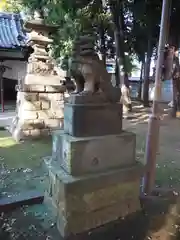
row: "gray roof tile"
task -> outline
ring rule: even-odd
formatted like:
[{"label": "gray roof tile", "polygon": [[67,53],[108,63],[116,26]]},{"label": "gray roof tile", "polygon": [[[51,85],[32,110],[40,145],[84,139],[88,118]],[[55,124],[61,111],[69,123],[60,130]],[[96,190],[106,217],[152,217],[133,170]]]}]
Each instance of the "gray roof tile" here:
[{"label": "gray roof tile", "polygon": [[13,48],[22,47],[26,46],[27,38],[28,38],[26,33],[23,31],[22,20],[21,16],[18,14],[4,13],[0,13],[0,48]]}]

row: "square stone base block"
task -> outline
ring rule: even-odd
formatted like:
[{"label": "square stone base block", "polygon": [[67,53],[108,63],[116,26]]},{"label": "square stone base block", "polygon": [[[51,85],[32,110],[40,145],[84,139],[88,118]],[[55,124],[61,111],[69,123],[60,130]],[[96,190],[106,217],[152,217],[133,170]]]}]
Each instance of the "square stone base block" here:
[{"label": "square stone base block", "polygon": [[114,104],[109,103],[99,104],[70,104],[66,103],[65,105],[64,112],[64,131],[68,134],[75,137],[80,137],[99,136],[117,134],[121,133],[122,129],[122,105],[118,103]]},{"label": "square stone base block", "polygon": [[116,135],[112,135],[89,137],[79,138],[70,136],[62,131],[58,131],[53,133],[53,155],[62,167],[70,174],[75,176],[80,175],[87,173],[97,172],[112,168],[121,167],[132,165],[135,161],[135,153],[136,137],[134,133],[124,131],[120,134]]},{"label": "square stone base block", "polygon": [[141,164],[137,163],[128,168],[121,168],[111,171],[107,171],[100,174],[91,174],[78,177],[73,177],[69,175],[53,161],[46,163],[49,173],[49,189],[46,193],[46,197],[51,200],[51,204],[56,208],[57,226],[60,233],[63,237],[65,237],[93,229],[97,227],[118,219],[133,213],[140,209],[139,193],[140,185],[140,179],[142,174],[143,168]]}]

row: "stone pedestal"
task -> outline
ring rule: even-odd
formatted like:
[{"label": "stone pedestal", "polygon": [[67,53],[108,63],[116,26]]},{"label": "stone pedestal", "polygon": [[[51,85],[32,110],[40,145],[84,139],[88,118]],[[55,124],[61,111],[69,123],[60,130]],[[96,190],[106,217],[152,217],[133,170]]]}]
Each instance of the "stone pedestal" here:
[{"label": "stone pedestal", "polygon": [[68,134],[77,137],[102,136],[105,135],[113,134],[117,134],[121,132],[122,130],[122,121],[121,117],[122,109],[122,105],[120,104],[115,104],[106,103],[102,104],[67,104],[64,113],[64,131]]},{"label": "stone pedestal", "polygon": [[73,137],[67,134],[62,131],[58,131],[53,134],[53,141],[54,145],[53,152],[53,159],[58,162],[63,169],[69,174],[76,176],[91,173],[98,172],[117,167],[118,168],[131,166],[134,164],[135,148],[136,141],[135,134],[128,132],[123,131],[121,134],[116,135],[112,135],[92,137],[85,137],[81,138]]},{"label": "stone pedestal", "polygon": [[[65,109],[64,130],[54,132],[53,137],[53,152],[51,161],[46,162],[49,174],[49,188],[45,195],[48,200],[54,207],[57,218],[57,226],[60,233],[64,238],[75,234],[84,232],[113,221],[133,213],[140,209],[139,195],[140,191],[140,182],[143,171],[143,166],[135,160],[135,134],[128,132],[122,130],[122,107],[118,104],[99,103],[95,104],[90,103],[82,104],[72,104],[72,99],[70,95],[69,103],[65,103]],[[95,130],[97,128],[97,135]],[[88,129],[87,121],[89,125]]]},{"label": "stone pedestal", "polygon": [[131,166],[122,168],[118,166],[116,169],[103,171],[102,172],[74,177],[61,168],[58,163],[53,161],[49,166],[49,178],[50,182],[48,191],[46,194],[46,198],[51,198],[51,202],[55,208],[57,216],[57,226],[60,233],[64,238],[72,234],[80,233],[97,227],[126,216],[140,209],[139,195],[140,179],[142,165],[135,163]]},{"label": "stone pedestal", "polygon": [[[21,140],[27,138],[32,138],[50,135],[53,130],[63,128],[64,110],[64,94],[58,90],[58,86],[55,87],[51,85],[47,86],[38,84],[40,85],[27,85],[27,91],[18,91],[17,95],[16,110],[16,115],[12,123],[10,130],[13,136],[17,140]],[[61,90],[61,86],[59,86],[59,90]]]}]

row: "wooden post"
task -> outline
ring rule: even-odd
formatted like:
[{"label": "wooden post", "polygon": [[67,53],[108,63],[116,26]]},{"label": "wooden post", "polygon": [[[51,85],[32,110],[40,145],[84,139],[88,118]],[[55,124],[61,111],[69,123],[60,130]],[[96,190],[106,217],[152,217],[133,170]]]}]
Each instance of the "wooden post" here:
[{"label": "wooden post", "polygon": [[156,162],[156,157],[158,149],[159,141],[160,118],[159,104],[161,97],[161,83],[162,67],[164,55],[164,50],[166,42],[167,36],[167,31],[169,11],[170,4],[171,0],[163,0],[162,13],[161,18],[161,22],[160,33],[158,51],[158,56],[156,68],[155,81],[155,93],[153,102],[152,113],[149,119],[148,131],[146,143],[145,157],[146,163],[146,170],[145,175],[143,181],[143,193],[147,195],[151,195],[154,185],[155,178]]}]

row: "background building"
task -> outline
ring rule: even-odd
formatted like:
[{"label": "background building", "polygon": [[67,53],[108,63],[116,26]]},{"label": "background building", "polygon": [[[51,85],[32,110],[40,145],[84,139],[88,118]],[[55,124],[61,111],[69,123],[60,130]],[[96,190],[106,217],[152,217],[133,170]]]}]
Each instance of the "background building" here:
[{"label": "background building", "polygon": [[3,81],[4,99],[5,101],[10,100],[16,100],[16,96],[15,85],[19,83],[17,81],[25,77],[26,71],[27,61],[30,49],[26,44],[28,38],[26,34],[23,29],[23,22],[21,16],[18,14],[4,13],[0,13],[0,64],[8,67],[6,71],[3,76]]}]

